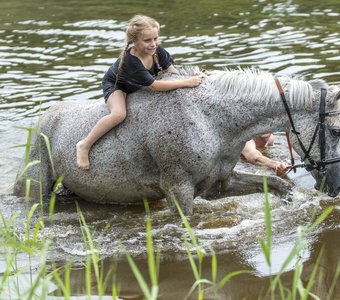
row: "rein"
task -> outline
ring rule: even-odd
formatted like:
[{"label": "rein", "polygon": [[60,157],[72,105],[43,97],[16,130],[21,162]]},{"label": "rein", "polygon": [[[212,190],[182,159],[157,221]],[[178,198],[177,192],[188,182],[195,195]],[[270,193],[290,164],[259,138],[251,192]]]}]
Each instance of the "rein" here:
[{"label": "rein", "polygon": [[[326,168],[327,165],[340,162],[340,157],[330,158],[332,159],[326,159],[325,147],[326,147],[325,121],[325,117],[333,115],[339,113],[335,111],[326,112],[325,110],[327,90],[322,88],[320,94],[319,117],[319,121],[315,129],[312,139],[308,148],[308,151],[302,142],[299,136],[300,134],[296,129],[291,115],[288,103],[285,96],[280,82],[278,78],[274,77],[275,82],[278,89],[292,128],[292,133],[294,133],[297,139],[301,149],[304,154],[302,161],[308,160],[309,164],[307,165],[304,163],[295,165],[294,160],[291,143],[289,138],[289,134],[286,133],[287,140],[291,157],[291,166],[290,170],[294,170],[296,173],[296,169],[301,167],[306,169],[308,171],[317,170],[325,174]],[[318,133],[319,133],[319,138],[320,160],[316,161],[309,155],[312,149]]]}]

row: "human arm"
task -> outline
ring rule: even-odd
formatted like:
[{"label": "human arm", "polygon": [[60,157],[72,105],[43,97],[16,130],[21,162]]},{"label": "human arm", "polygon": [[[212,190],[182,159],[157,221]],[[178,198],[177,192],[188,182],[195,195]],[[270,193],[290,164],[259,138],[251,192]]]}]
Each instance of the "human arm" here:
[{"label": "human arm", "polygon": [[[178,80],[156,80],[150,85],[148,85],[149,89],[153,91],[168,91],[173,90],[179,88],[189,88],[198,86],[202,81],[203,73],[202,75],[190,77],[190,78]],[[173,60],[168,52],[161,46],[158,47],[158,53],[159,63],[163,70],[169,73],[179,74],[178,70],[174,66]]]},{"label": "human arm", "polygon": [[249,141],[248,141],[245,146],[241,153],[245,160],[255,165],[264,166],[268,167],[276,171],[277,175],[282,176],[289,170],[289,165],[286,163],[273,160],[265,156],[256,148],[256,144],[254,140],[253,139]]},{"label": "human arm", "polygon": [[168,91],[180,88],[188,88],[195,87],[201,84],[202,80],[202,76],[194,76],[186,79],[174,80],[155,80],[152,84],[148,86],[150,90],[155,91]]},{"label": "human arm", "polygon": [[171,64],[166,70],[166,72],[170,73],[179,74],[178,70]]}]

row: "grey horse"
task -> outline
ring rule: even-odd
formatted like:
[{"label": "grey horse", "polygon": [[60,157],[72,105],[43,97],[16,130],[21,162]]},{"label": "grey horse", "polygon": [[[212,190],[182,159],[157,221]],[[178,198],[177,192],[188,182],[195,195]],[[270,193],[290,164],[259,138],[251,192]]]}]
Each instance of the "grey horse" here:
[{"label": "grey horse", "polygon": [[[29,167],[24,175],[25,162],[22,166],[15,187],[15,194],[22,194],[25,189],[25,178],[42,178],[43,195],[48,193],[57,177],[62,177],[65,186],[83,199],[94,202],[126,204],[137,203],[144,199],[153,200],[166,198],[171,208],[175,208],[173,200],[177,200],[185,214],[190,215],[193,210],[193,200],[195,196],[207,191],[218,182],[222,182],[226,189],[245,143],[253,137],[269,132],[290,131],[291,125],[272,74],[259,70],[223,70],[205,78],[199,87],[165,92],[151,92],[145,88],[127,96],[128,116],[124,122],[109,132],[94,145],[90,152],[90,169],[86,171],[79,169],[76,164],[76,143],[84,138],[97,121],[109,112],[103,101],[94,100],[61,102],[49,108],[40,119],[36,138],[30,152],[30,160],[40,160],[42,164]],[[321,88],[327,88],[326,109],[333,111],[339,109],[339,86],[328,86],[322,79],[308,82],[287,77],[279,77],[281,84],[300,138],[306,145],[312,140],[315,126],[318,122],[318,108]],[[340,155],[339,133],[340,125],[339,115],[335,114],[325,120],[326,156],[331,158]],[[331,196],[338,195],[340,187],[340,163],[326,165],[328,174],[325,186]],[[41,132],[49,138],[52,156],[52,163],[41,137]],[[172,78],[185,77],[197,73],[198,68],[192,68],[179,75],[168,75]],[[321,153],[319,147],[312,147],[309,155],[317,161]],[[303,156],[296,138],[292,137],[293,146],[298,153]],[[322,177],[319,170],[314,170],[313,174],[319,186]],[[317,135],[315,145],[319,142]]]}]

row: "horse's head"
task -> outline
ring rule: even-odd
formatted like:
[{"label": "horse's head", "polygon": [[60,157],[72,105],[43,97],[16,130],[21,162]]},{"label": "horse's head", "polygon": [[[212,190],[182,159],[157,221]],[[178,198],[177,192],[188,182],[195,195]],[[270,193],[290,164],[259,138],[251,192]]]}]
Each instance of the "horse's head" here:
[{"label": "horse's head", "polygon": [[[295,151],[301,156],[303,163],[294,167],[304,166],[313,176],[316,181],[315,188],[328,193],[328,195],[334,197],[338,195],[340,191],[340,90],[339,86],[329,86],[322,80],[314,80],[307,83],[302,81],[296,82],[293,81],[289,92],[290,104],[294,111],[294,117],[289,119],[292,130],[292,139]],[[287,103],[285,106],[288,117],[291,113]],[[288,103],[280,90],[282,101]],[[281,86],[278,84],[279,90]]]},{"label": "horse's head", "polygon": [[318,135],[319,143],[319,158],[315,157],[315,161],[320,161],[320,169],[313,169],[311,172],[316,181],[315,188],[328,193],[329,196],[334,197],[338,195],[340,191],[340,90],[338,86],[332,86],[327,89],[326,103],[324,121],[322,121],[321,116],[319,120],[320,127]]},{"label": "horse's head", "polygon": [[316,80],[309,83],[313,90],[314,104],[310,115],[311,119],[305,118],[307,114],[303,112],[297,120],[295,124],[296,130],[300,133],[293,138],[296,150],[303,159],[304,165],[311,173],[316,181],[315,188],[328,193],[328,195],[334,197],[338,195],[340,191],[340,90],[338,86],[328,86],[324,81]]}]

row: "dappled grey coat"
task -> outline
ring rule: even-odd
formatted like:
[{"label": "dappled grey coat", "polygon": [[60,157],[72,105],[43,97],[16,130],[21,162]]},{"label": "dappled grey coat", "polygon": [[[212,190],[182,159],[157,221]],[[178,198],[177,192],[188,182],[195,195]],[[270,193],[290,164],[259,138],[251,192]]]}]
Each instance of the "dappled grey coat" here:
[{"label": "dappled grey coat", "polygon": [[[263,133],[289,130],[290,125],[272,75],[264,72],[245,70],[231,71],[227,70],[205,78],[199,87],[182,89],[166,92],[151,92],[145,88],[128,96],[127,101],[128,116],[124,122],[113,129],[98,141],[90,150],[90,169],[85,171],[78,168],[76,162],[76,143],[85,137],[98,120],[110,112],[103,101],[75,101],[61,102],[51,107],[41,117],[39,128],[49,139],[52,151],[53,162],[52,166],[45,146],[38,147],[38,140],[34,143],[30,156],[31,160],[38,159],[41,150],[43,191],[47,193],[56,179],[61,176],[65,185],[76,194],[89,201],[112,203],[136,203],[145,199],[154,200],[166,197],[171,208],[176,198],[186,214],[192,214],[193,198],[220,181],[226,186],[246,141]],[[316,85],[328,86],[321,82],[310,83],[281,76],[280,80],[292,109],[292,115],[301,134],[301,138],[307,143],[311,139],[318,116],[317,112],[320,90],[312,88]],[[327,179],[328,190],[334,193],[339,193],[339,164],[330,165],[329,171],[333,176]],[[339,87],[328,87],[327,108],[331,110],[340,101],[334,101],[339,95]],[[328,155],[340,155],[339,141],[332,138],[328,132],[326,137],[334,144],[326,149]],[[330,130],[340,126],[339,116],[335,116],[327,120],[327,125]],[[38,178],[39,168],[37,164],[28,170],[27,176]],[[18,180],[14,190],[18,195],[24,191],[24,181]],[[317,147],[312,150],[312,156],[319,157],[319,151]]]}]

